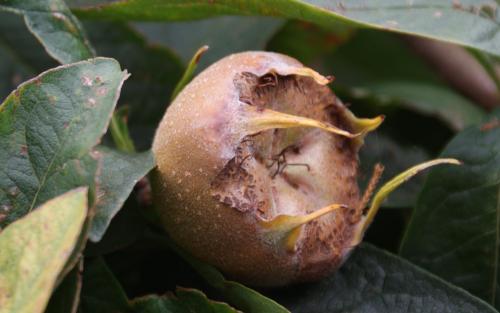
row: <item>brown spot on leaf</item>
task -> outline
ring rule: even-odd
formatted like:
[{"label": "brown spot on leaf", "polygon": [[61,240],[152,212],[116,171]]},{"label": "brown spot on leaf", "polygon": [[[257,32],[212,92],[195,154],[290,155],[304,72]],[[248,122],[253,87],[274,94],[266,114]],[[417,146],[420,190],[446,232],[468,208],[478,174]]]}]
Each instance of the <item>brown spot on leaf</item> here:
[{"label": "brown spot on leaf", "polygon": [[0,212],[7,213],[11,210],[12,210],[12,206],[7,204],[3,204],[5,205],[0,206]]},{"label": "brown spot on leaf", "polygon": [[48,99],[51,104],[55,105],[57,101],[57,97],[56,97],[52,95],[51,95],[47,97],[49,98]]},{"label": "brown spot on leaf", "polygon": [[84,86],[88,86],[89,87],[93,85],[93,83],[91,79],[87,76],[83,76],[81,79]]},{"label": "brown spot on leaf", "polygon": [[93,98],[89,98],[87,102],[89,105],[89,107],[95,107],[96,105],[96,100]]},{"label": "brown spot on leaf", "polygon": [[107,91],[107,88],[103,87],[102,87],[97,90],[97,94],[98,96],[102,96],[106,95]]},{"label": "brown spot on leaf", "polygon": [[28,149],[29,148],[25,145],[21,145],[20,150],[20,154],[24,156],[27,155]]},{"label": "brown spot on leaf", "polygon": [[453,8],[456,9],[462,9],[462,5],[459,0],[453,0],[452,3]]},{"label": "brown spot on leaf", "polygon": [[19,194],[19,188],[15,186],[14,186],[10,188],[9,187],[8,193],[10,196],[15,197]]}]

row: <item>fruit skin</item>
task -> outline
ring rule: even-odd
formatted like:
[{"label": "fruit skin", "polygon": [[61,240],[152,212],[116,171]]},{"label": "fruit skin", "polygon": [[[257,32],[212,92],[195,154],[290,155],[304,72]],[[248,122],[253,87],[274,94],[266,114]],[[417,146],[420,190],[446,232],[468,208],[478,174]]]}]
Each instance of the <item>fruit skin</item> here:
[{"label": "fruit skin", "polygon": [[[290,187],[281,173],[272,179],[272,172],[264,170],[266,160],[250,157],[246,166],[253,170],[253,182],[263,189],[257,196],[264,208],[264,214],[253,208],[247,210],[239,209],[220,198],[215,189],[222,187],[216,181],[221,178],[231,163],[238,159],[238,148],[250,133],[252,122],[246,108],[250,106],[241,95],[251,91],[235,86],[235,78],[244,73],[251,73],[259,78],[269,74],[283,80],[294,75],[302,93],[278,98],[293,102],[297,99],[316,99],[315,105],[303,106],[299,104],[274,104],[273,109],[320,120],[349,131],[355,131],[351,114],[325,85],[328,80],[289,57],[280,54],[265,52],[246,52],[229,56],[212,65],[188,84],[169,107],[157,130],[153,145],[153,150],[158,166],[152,176],[154,202],[161,223],[174,241],[196,257],[215,266],[231,277],[252,285],[265,286],[277,286],[303,281],[315,280],[327,275],[339,267],[351,250],[351,237],[362,212],[356,179],[358,172],[357,152],[359,147],[358,141],[315,129],[283,130],[279,132],[263,131],[256,136],[256,150],[261,157],[267,157],[266,150],[282,133],[306,144],[303,152],[298,153],[296,159],[308,161],[310,171],[296,167],[289,170],[297,179],[299,187]],[[262,220],[271,220],[279,215],[304,215],[333,203],[341,203],[350,207],[332,213],[303,226],[294,251],[287,250],[279,234],[267,231],[262,225]],[[307,87],[314,91],[309,95]]]}]

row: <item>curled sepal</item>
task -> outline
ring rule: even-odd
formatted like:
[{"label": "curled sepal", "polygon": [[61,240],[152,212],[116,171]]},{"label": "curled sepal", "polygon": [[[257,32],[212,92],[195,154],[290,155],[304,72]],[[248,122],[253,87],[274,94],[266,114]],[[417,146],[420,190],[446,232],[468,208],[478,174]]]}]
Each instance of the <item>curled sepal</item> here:
[{"label": "curled sepal", "polygon": [[393,191],[402,184],[420,172],[430,167],[441,164],[450,164],[459,165],[462,163],[456,159],[448,158],[442,159],[435,159],[412,167],[393,178],[380,188],[373,198],[371,205],[365,216],[362,218],[357,226],[353,239],[352,246],[354,246],[360,243],[364,234],[376,215],[382,203],[388,196]]},{"label": "curled sepal", "polygon": [[385,115],[380,115],[374,118],[359,118],[355,116],[351,111],[346,110],[346,118],[350,121],[351,125],[353,131],[361,134],[355,140],[356,145],[359,147],[363,144],[364,137],[370,132],[373,131],[379,127],[385,119]]},{"label": "curled sepal", "polygon": [[330,76],[326,77],[313,70],[310,68],[304,67],[300,67],[302,68],[293,68],[288,74],[287,72],[288,75],[292,74],[300,76],[305,76],[313,78],[316,82],[317,83],[321,85],[326,85],[333,81],[333,76]]},{"label": "curled sepal", "polygon": [[262,131],[273,129],[282,128],[309,127],[318,128],[339,135],[350,138],[354,138],[362,134],[360,133],[353,134],[345,130],[340,129],[333,125],[308,118],[284,113],[268,109],[260,109],[254,106],[245,105],[244,108],[247,118],[245,127],[248,134],[255,134]]},{"label": "curled sepal", "polygon": [[283,241],[287,251],[294,251],[298,239],[303,225],[335,210],[343,208],[347,208],[347,206],[342,204],[333,204],[306,215],[296,216],[284,215],[280,215],[269,221],[261,221],[260,223],[265,232],[266,232],[276,240]]}]

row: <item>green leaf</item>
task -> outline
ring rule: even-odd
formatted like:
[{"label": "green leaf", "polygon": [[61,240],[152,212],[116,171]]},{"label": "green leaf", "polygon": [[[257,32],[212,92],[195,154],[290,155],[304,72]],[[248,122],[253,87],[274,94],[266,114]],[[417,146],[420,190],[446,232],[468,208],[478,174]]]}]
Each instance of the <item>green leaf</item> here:
[{"label": "green leaf", "polygon": [[85,313],[98,313],[121,312],[119,313],[131,312],[131,308],[129,304],[128,299],[125,293],[111,271],[109,269],[103,259],[99,258],[93,260],[89,260],[85,267],[83,278],[83,283],[80,312]]},{"label": "green leaf", "polygon": [[[333,70],[336,77],[334,84],[341,83],[344,85],[363,87],[383,81],[406,81],[410,80],[415,82],[433,84],[437,84],[441,83],[440,77],[436,74],[434,70],[420,58],[398,37],[393,34],[381,32],[369,29],[359,29],[351,39],[341,46],[330,55],[326,56],[327,67]],[[366,51],[371,51],[368,58]]]},{"label": "green leaf", "polygon": [[[382,106],[393,106],[405,108],[430,116],[438,118],[446,123],[451,129],[459,130],[479,122],[485,115],[475,104],[455,92],[442,82],[436,73],[410,50],[401,40],[389,34],[379,33],[372,31],[359,31],[352,40],[328,56],[326,61],[328,68],[332,68],[338,80],[334,82],[333,87],[340,85],[354,101],[370,98]],[[370,51],[370,58],[366,57],[365,51]]]},{"label": "green leaf", "polygon": [[42,44],[45,48],[49,55],[62,64],[70,63],[90,58],[94,56],[94,51],[87,39],[83,30],[78,20],[73,15],[66,5],[63,0],[3,0],[0,4],[0,9],[11,11],[18,14],[22,14],[28,28]]},{"label": "green leaf", "polygon": [[271,299],[264,296],[256,291],[245,286],[237,282],[226,280],[222,274],[215,268],[198,260],[190,255],[172,242],[166,235],[160,236],[151,234],[152,237],[150,239],[168,247],[176,252],[198,272],[207,282],[211,286],[223,295],[227,300],[231,304],[247,313],[258,313],[262,312],[277,313],[289,313],[289,311],[279,304]]},{"label": "green leaf", "polygon": [[290,288],[280,291],[280,295],[275,298],[286,306],[294,313],[309,312],[321,313],[350,312],[402,312],[451,313],[496,312],[493,308],[481,300],[474,297],[463,290],[452,285],[396,256],[367,244],[362,244],[339,271],[318,283]]},{"label": "green leaf", "polygon": [[87,213],[87,190],[83,187],[66,193],[45,203],[41,207],[25,217],[10,225],[0,233],[0,312],[34,313],[43,312],[52,291],[55,286],[56,280],[77,240]]},{"label": "green leaf", "polygon": [[116,110],[115,111],[111,120],[110,131],[115,145],[118,150],[123,151],[128,153],[132,153],[136,152],[135,146],[133,140],[131,139],[127,123],[128,117],[128,106],[123,106]]},{"label": "green leaf", "polygon": [[[59,275],[57,282],[59,284],[62,282],[67,274],[72,271],[77,264],[81,259],[81,254],[87,242],[89,230],[95,210],[95,196],[98,192],[95,176],[99,171],[102,162],[91,151],[91,155],[86,155],[74,162],[70,162],[66,167],[67,171],[60,175],[65,176],[64,181],[61,181],[62,185],[59,190],[55,185],[53,191],[63,193],[66,188],[74,188],[78,186],[87,186],[88,190],[88,213],[79,237],[72,252],[71,253],[65,266]],[[50,181],[46,188],[50,190]],[[55,193],[54,197],[58,195]]]},{"label": "green leaf", "polygon": [[134,197],[129,197],[123,206],[113,218],[103,237],[99,242],[95,243],[91,241],[87,242],[84,253],[85,257],[94,257],[102,255],[106,255],[123,250],[138,241],[143,235],[148,226],[147,222],[143,216],[144,212],[144,207],[137,203],[141,200],[139,190]]},{"label": "green leaf", "polygon": [[139,298],[130,302],[119,283],[102,258],[98,258],[89,261],[85,269],[83,283],[82,298],[80,310],[83,313],[100,313],[119,312],[123,313],[128,312],[140,313],[145,312],[157,313],[168,312],[200,312],[229,313],[237,311],[226,304],[209,300],[202,292],[192,289],[177,288],[176,295],[168,294],[164,296],[160,296],[152,295]]},{"label": "green leaf", "polygon": [[[22,82],[49,68],[57,66],[57,63],[53,60],[43,51],[43,47],[34,39],[27,29],[21,16],[0,10],[0,57],[1,61],[0,66],[0,99],[3,99]],[[47,67],[44,65],[51,64]]]},{"label": "green leaf", "polygon": [[[357,102],[368,101],[379,106],[383,113],[387,112],[389,107],[398,107],[408,109],[424,115],[437,118],[443,121],[453,130],[458,130],[481,121],[485,114],[478,106],[454,91],[441,81],[440,77],[396,36],[371,30],[358,30],[349,41],[345,42],[346,35],[333,31],[328,33],[323,30],[304,26],[303,23],[295,22],[289,24],[272,39],[268,47],[275,51],[294,56],[303,62],[314,61],[313,64],[323,65],[320,71],[333,75],[337,78],[332,85],[344,101],[353,101],[355,111]],[[322,36],[313,41],[320,31],[324,32]],[[328,48],[324,47],[325,42],[332,42]],[[370,57],[366,56],[366,51],[370,51]]]},{"label": "green leaf", "polygon": [[407,81],[389,81],[367,86],[366,90],[380,99],[385,98],[389,98],[394,102],[398,102],[401,106],[429,116],[434,116],[444,121],[454,130],[461,130],[467,126],[477,124],[485,117],[485,113],[470,101],[462,96],[443,86]]},{"label": "green leaf", "polygon": [[133,300],[132,305],[135,312],[140,313],[235,313],[239,312],[225,303],[210,300],[200,291],[193,289],[182,288],[178,287],[176,290],[176,295],[170,294],[163,296],[147,296]]},{"label": "green leaf", "polygon": [[170,100],[171,93],[182,75],[184,68],[177,56],[168,49],[157,45],[150,45],[144,38],[125,23],[119,23],[87,21],[83,24],[89,32],[89,36],[99,55],[115,58],[123,67],[128,69],[133,74],[127,82],[127,88],[124,88],[120,97],[120,102],[129,107],[128,123],[136,148],[140,151],[150,148],[154,132]]},{"label": "green leaf", "polygon": [[82,285],[82,281],[81,272],[83,268],[83,261],[80,261],[78,265],[74,267],[71,271],[64,279],[61,283],[55,290],[52,295],[45,311],[45,313],[76,313],[77,311],[80,298],[80,294]]},{"label": "green leaf", "polygon": [[131,192],[136,183],[148,173],[155,165],[154,159],[151,151],[140,153],[129,154],[101,146],[96,150],[102,160],[102,167],[97,177],[99,189],[99,193],[96,202],[96,212],[91,227],[89,238],[95,242],[101,239],[109,225],[112,219],[121,208]]},{"label": "green leaf", "polygon": [[401,254],[423,267],[460,286],[500,308],[500,290],[498,286],[500,263],[498,241],[500,234],[499,224],[500,208],[500,111],[496,111],[483,126],[470,127],[456,136],[443,151],[442,155],[456,158],[464,162],[463,166],[437,168],[432,170],[418,200],[417,205],[401,248]]},{"label": "green leaf", "polygon": [[445,0],[419,0],[404,2],[393,0],[374,0],[369,2],[362,0],[335,1],[325,0],[271,0],[267,1],[253,0],[224,0],[213,2],[194,0],[130,0],[125,2],[119,2],[76,10],[78,14],[84,17],[145,20],[180,20],[201,18],[219,15],[260,15],[277,16],[303,20],[332,28],[338,27],[345,24],[410,34],[451,42],[485,51],[495,55],[500,55],[500,44],[499,25],[495,18],[484,13],[492,3],[490,1],[464,0],[457,2]]},{"label": "green leaf", "polygon": [[[178,57],[166,48],[148,44],[141,35],[124,23],[118,23],[87,21],[83,26],[88,30],[88,34],[99,55],[115,58],[123,67],[134,73],[127,81],[127,88],[121,91],[120,102],[129,108],[128,122],[132,137],[136,146],[139,151],[149,149],[156,128],[170,100],[170,96],[184,69],[182,64]],[[4,98],[9,93],[22,81],[32,77],[42,71],[57,65],[53,60],[49,58],[38,43],[32,39],[20,16],[10,13],[0,12],[0,56],[5,62],[0,62],[0,81],[4,82],[0,87],[0,98]]]},{"label": "green leaf", "polygon": [[78,186],[93,185],[97,165],[90,152],[105,131],[119,95],[120,87],[128,75],[121,71],[118,63],[111,59],[97,58],[92,60],[63,66],[46,71],[39,76],[23,84],[7,98],[0,108],[0,163],[4,165],[0,175],[0,226],[4,226],[33,210],[39,204]]}]

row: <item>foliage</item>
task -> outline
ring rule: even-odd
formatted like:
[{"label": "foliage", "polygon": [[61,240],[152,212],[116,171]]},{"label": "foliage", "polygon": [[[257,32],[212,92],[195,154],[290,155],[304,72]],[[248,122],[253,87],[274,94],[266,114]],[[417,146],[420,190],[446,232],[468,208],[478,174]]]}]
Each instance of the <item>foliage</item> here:
[{"label": "foliage", "polygon": [[[464,165],[454,172],[443,168],[432,172],[424,186],[401,248],[402,255],[448,280],[478,295],[497,306],[500,302],[500,291],[497,287],[499,262],[497,244],[499,236],[498,215],[500,208],[500,168],[497,164],[500,160],[500,128],[497,127],[500,116],[500,111],[486,119],[481,125],[472,126],[458,135],[447,146],[441,154],[462,160]],[[437,240],[435,244],[429,245],[429,240]],[[439,227],[445,223],[448,227]]]},{"label": "foliage", "polygon": [[48,201],[32,213],[16,221],[3,231],[0,237],[0,246],[1,250],[0,259],[0,288],[1,292],[0,297],[0,311],[5,312],[42,312],[50,296],[58,275],[69,256],[69,252],[75,246],[83,225],[87,211],[87,189],[79,188]]},{"label": "foliage", "polygon": [[[257,0],[121,0],[0,0],[0,155],[0,312],[120,312],[124,313],[211,312],[461,312],[497,312],[500,307],[499,275],[500,149],[500,111],[486,112],[468,93],[451,83],[408,44],[416,36],[454,44],[445,47],[463,52],[472,60],[470,80],[487,79],[497,89],[499,84],[495,68],[500,49],[498,6],[496,2],[465,0],[456,1],[436,0],[395,1]],[[388,198],[362,244],[337,272],[318,282],[269,290],[257,290],[226,278],[217,269],[190,256],[168,240],[150,213],[151,202],[147,173],[156,166],[150,148],[154,131],[170,101],[198,72],[225,55],[238,51],[263,49],[289,54],[322,73],[336,75],[332,88],[358,115],[386,114],[386,121],[376,134],[368,136],[360,153],[361,167],[360,186],[366,186],[373,166],[380,161],[387,168],[379,184],[409,167],[439,155],[460,159],[464,165],[432,169],[427,177],[421,175]],[[496,99],[500,104],[500,91],[495,89]]]}]

